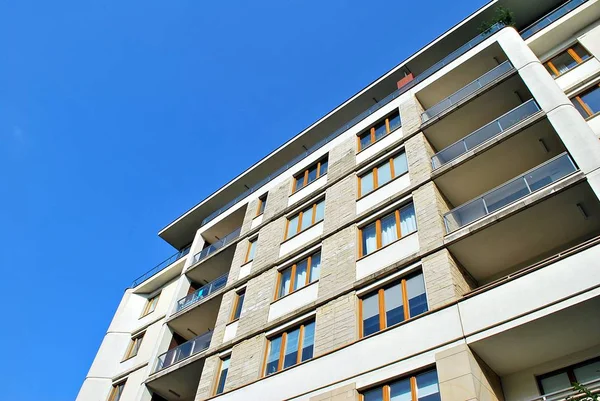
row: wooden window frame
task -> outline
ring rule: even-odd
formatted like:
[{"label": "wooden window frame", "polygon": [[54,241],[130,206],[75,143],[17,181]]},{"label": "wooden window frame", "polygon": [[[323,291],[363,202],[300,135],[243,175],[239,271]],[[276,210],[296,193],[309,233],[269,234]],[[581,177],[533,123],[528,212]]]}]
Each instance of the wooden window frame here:
[{"label": "wooden window frame", "polygon": [[129,343],[124,356],[122,360],[123,361],[133,358],[139,353],[139,350],[142,344],[143,339],[145,335],[145,331],[140,333],[139,333],[134,336],[132,336]]},{"label": "wooden window frame", "polygon": [[[360,401],[364,401],[365,399],[363,393],[369,391],[376,389],[381,389],[383,394],[382,401],[391,401],[391,386],[397,382],[403,381],[408,379],[410,384],[411,394],[411,401],[418,401],[418,390],[417,383],[416,379],[418,375],[430,372],[436,368],[418,371],[414,373],[407,376],[402,377],[381,385],[362,390],[359,392],[359,396]],[[439,388],[439,376],[438,378],[438,390]]]},{"label": "wooden window frame", "polygon": [[[380,163],[371,169],[364,172],[359,176],[357,176],[358,182],[358,200],[363,196],[362,191],[362,178],[367,175],[371,172],[373,173],[373,189],[369,192],[363,195],[371,194],[376,191],[380,187],[378,181],[378,170],[382,167],[389,163],[390,166],[391,178],[387,183],[383,184],[384,185],[401,176],[396,176],[395,172],[395,168],[394,161],[400,154],[405,153],[404,151],[401,152],[389,157],[385,162]],[[406,172],[402,174],[403,176]]]},{"label": "wooden window frame", "polygon": [[[214,388],[212,392],[213,396],[220,395],[218,394],[222,394],[226,391],[224,389],[222,393],[218,393],[218,386],[219,388],[220,377],[222,372],[222,368],[224,360],[228,359],[231,365],[231,355],[228,355],[221,358],[219,358],[219,363],[217,371],[216,379],[214,384]],[[227,379],[227,375],[225,378],[225,383]],[[229,366],[228,369],[229,371]]]},{"label": "wooden window frame", "polygon": [[[357,135],[357,153],[367,148],[377,142],[375,135],[375,128],[380,124],[385,121],[386,131],[384,137],[391,133],[390,124],[390,120],[397,115],[399,116],[399,110],[395,110],[395,111],[391,113],[384,118],[378,121],[374,124],[368,129]],[[361,138],[368,136],[370,137],[370,143],[363,148],[361,146]]]},{"label": "wooden window frame", "polygon": [[[144,317],[155,311],[159,300],[160,296],[161,293],[159,293],[154,296],[148,298],[141,315],[140,318]],[[153,308],[152,304],[154,304]]]},{"label": "wooden window frame", "polygon": [[[119,401],[123,393],[126,382],[126,380],[125,380],[118,383],[113,384],[111,390],[107,399],[107,401]],[[118,388],[122,388],[120,393],[118,393]],[[117,398],[117,394],[118,396],[120,398]]]},{"label": "wooden window frame", "polygon": [[265,194],[258,198],[258,201],[256,213],[255,217],[257,217],[263,214],[264,212],[264,207],[266,206],[267,196],[269,194]]},{"label": "wooden window frame", "polygon": [[396,226],[397,236],[398,236],[397,240],[392,242],[396,242],[402,238],[400,211],[411,203],[410,201],[408,204],[403,205],[392,212],[379,217],[375,220],[368,223],[358,229],[359,253],[359,259],[367,255],[363,248],[363,236],[362,232],[365,227],[369,226],[375,222],[376,240],[376,249],[370,253],[372,253],[379,250],[383,248],[382,243],[382,234],[381,221],[385,218],[393,214],[395,215]]},{"label": "wooden window frame", "polygon": [[[369,292],[363,296],[359,297],[359,314],[358,312],[359,320],[359,338],[364,338],[363,325],[363,303],[364,299],[377,293],[379,310],[379,323],[380,327],[379,332],[387,328],[388,328],[385,306],[385,289],[394,285],[400,284],[403,302],[404,320],[405,321],[411,318],[410,315],[406,282],[408,278],[412,277],[414,273],[411,273],[398,280],[393,281],[384,285],[376,291]],[[424,275],[421,271],[419,274]],[[377,332],[372,334],[376,334]]]},{"label": "wooden window frame", "polygon": [[[252,259],[249,259],[252,248],[252,247],[257,245],[256,242],[257,244],[258,237],[248,241],[248,245],[246,253],[244,260],[244,263],[247,263],[253,260],[254,258],[254,256],[252,256]],[[255,254],[256,250],[256,248],[254,251]]]},{"label": "wooden window frame", "polygon": [[[297,328],[299,328],[297,359],[295,364],[285,369],[288,369],[298,365],[302,362],[302,352],[305,338],[304,335],[305,326],[309,325],[312,323],[316,325],[316,321],[313,319],[296,326],[290,328],[277,335],[267,339],[267,345],[263,362],[262,373],[262,377],[266,377],[271,376],[266,374],[267,361],[272,341],[281,335],[281,342],[277,370],[270,375],[283,371],[284,358],[285,356],[285,350],[287,343],[287,336],[288,332],[293,331]],[[313,352],[313,357],[307,360],[314,359],[314,350]]]},{"label": "wooden window frame", "polygon": [[[327,171],[321,175],[321,164],[326,161],[329,161],[327,156],[319,160],[318,162],[311,165],[301,172],[293,176],[292,194],[302,189],[311,183],[315,181],[321,177],[327,174]],[[309,172],[313,167],[316,168],[316,176],[314,180],[308,183]],[[297,183],[302,179],[302,187],[297,189]]]},{"label": "wooden window frame", "polygon": [[[316,217],[317,207],[320,203],[325,201],[324,197],[323,199],[319,200],[312,204],[313,205],[302,210],[298,213],[291,216],[286,219],[286,224],[285,228],[284,241],[295,236],[299,234],[305,230],[313,226],[316,222]],[[311,225],[303,230],[301,230],[303,215],[307,210],[310,210],[312,214],[311,221]],[[293,220],[297,215],[298,217],[297,230],[292,236],[288,236],[290,220]]]},{"label": "wooden window frame", "polygon": [[[285,268],[279,271],[277,278],[274,300],[277,300],[287,296],[297,291],[298,291],[312,283],[312,259],[317,253],[321,253],[321,248],[319,250],[313,253],[307,258],[302,259],[292,265]],[[306,280],[305,285],[297,290],[294,290],[296,269],[298,264],[306,260],[307,262],[307,269]],[[280,296],[280,287],[282,283],[282,279],[283,273],[291,268],[290,284],[289,291],[287,294]]]},{"label": "wooden window frame", "polygon": [[[577,66],[588,60],[594,56],[580,43],[576,42],[570,46],[566,49],[558,53],[542,64],[549,67],[555,75],[553,78],[558,78],[563,74],[573,69],[570,69],[561,74],[552,61],[558,57],[566,53],[577,63]],[[589,57],[585,60],[582,59],[580,55],[578,55],[574,48],[577,45],[581,46],[587,53]]]},{"label": "wooden window frame", "polygon": [[241,317],[242,310],[240,308],[240,316],[236,317],[235,318],[237,307],[238,309],[238,303],[239,305],[241,295],[244,295],[244,299],[242,302],[242,306],[245,299],[245,295],[246,289],[245,287],[236,291],[235,290],[234,299],[233,308],[232,308],[229,321],[230,321],[230,323],[237,320]]},{"label": "wooden window frame", "polygon": [[567,373],[570,382],[578,382],[573,371],[578,368],[595,362],[600,361],[600,357],[593,357],[593,358],[585,360],[581,362],[567,366],[536,376],[536,380],[538,388],[540,395],[545,395],[542,384],[542,380],[548,377],[563,373]]},{"label": "wooden window frame", "polygon": [[576,95],[571,98],[571,100],[575,99],[580,105],[588,115],[587,117],[583,117],[587,120],[590,119],[594,117],[600,113],[600,111],[594,112],[591,109],[582,99],[581,96],[590,93],[595,90],[600,90],[600,83],[597,83]]}]

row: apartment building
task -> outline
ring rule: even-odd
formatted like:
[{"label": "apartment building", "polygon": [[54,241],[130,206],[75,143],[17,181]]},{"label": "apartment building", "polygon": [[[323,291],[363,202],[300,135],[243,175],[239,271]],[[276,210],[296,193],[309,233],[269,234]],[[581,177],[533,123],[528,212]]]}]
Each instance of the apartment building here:
[{"label": "apartment building", "polygon": [[[326,400],[501,401],[565,399],[574,380],[600,390],[600,66],[600,0],[497,0],[489,3],[264,158],[160,231],[159,235],[179,252],[136,280],[123,297],[78,396],[77,401]],[[514,12],[516,27],[495,24],[488,32],[479,33],[481,22],[490,20],[499,5]]]}]

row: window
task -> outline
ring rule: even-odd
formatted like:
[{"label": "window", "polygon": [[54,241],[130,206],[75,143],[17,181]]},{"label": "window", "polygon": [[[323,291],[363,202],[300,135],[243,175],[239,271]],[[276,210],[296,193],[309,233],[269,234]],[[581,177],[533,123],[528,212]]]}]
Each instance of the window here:
[{"label": "window", "polygon": [[400,280],[387,285],[361,298],[359,301],[360,336],[363,337],[367,336],[428,311],[428,307],[423,276],[421,272],[407,276]]},{"label": "window", "polygon": [[235,296],[231,319],[232,321],[238,319],[239,319],[242,309],[245,296],[245,288],[235,293]]},{"label": "window", "polygon": [[367,194],[381,186],[402,175],[408,171],[406,154],[403,152],[391,158],[358,177],[358,196],[360,197]]},{"label": "window", "polygon": [[600,112],[600,85],[596,84],[591,88],[584,92],[572,98],[571,99],[572,103],[584,118],[589,118]]},{"label": "window", "polygon": [[324,212],[325,200],[323,199],[306,208],[299,213],[294,215],[290,218],[288,218],[287,223],[285,239],[289,238],[317,223],[323,220],[324,216]]},{"label": "window", "polygon": [[437,373],[435,369],[395,381],[385,385],[362,392],[362,401],[441,401],[439,389]]},{"label": "window", "polygon": [[576,42],[576,44],[547,61],[544,65],[550,74],[555,78],[575,67],[591,57],[588,51],[580,44]]},{"label": "window", "polygon": [[258,201],[256,217],[264,213],[265,208],[267,199],[267,194],[265,194],[258,198]]},{"label": "window", "polygon": [[278,292],[276,298],[280,298],[309,284],[319,279],[320,275],[321,259],[321,252],[319,251],[308,257],[298,262],[280,272],[278,278]]},{"label": "window", "polygon": [[216,395],[223,393],[226,380],[229,366],[230,362],[230,358],[229,356],[222,359],[221,360],[219,374],[217,380],[217,384],[215,394]]},{"label": "window", "polygon": [[252,261],[254,258],[255,251],[256,249],[256,245],[258,238],[253,238],[255,239],[249,240],[248,245],[247,251],[244,264],[245,263]]},{"label": "window", "polygon": [[148,298],[148,299],[145,306],[143,311],[141,317],[143,317],[153,312],[156,308],[159,299],[160,293],[150,298]]},{"label": "window", "polygon": [[125,356],[123,360],[127,360],[128,359],[136,356],[138,352],[142,342],[144,336],[144,332],[132,338],[128,346]]},{"label": "window", "polygon": [[300,326],[282,333],[277,336],[270,339],[267,349],[265,364],[265,376],[287,368],[312,358],[313,354],[314,336],[315,322],[311,321]]},{"label": "window", "polygon": [[413,202],[402,208],[378,219],[374,222],[360,229],[359,230],[359,240],[360,244],[359,251],[359,257],[367,255],[415,231],[416,231],[416,220]]},{"label": "window", "polygon": [[362,150],[379,140],[400,126],[401,122],[399,113],[396,109],[396,111],[388,116],[384,119],[373,126],[358,136],[358,151]]},{"label": "window", "polygon": [[537,378],[540,390],[544,394],[567,389],[572,387],[572,382],[585,383],[596,379],[600,379],[600,358],[596,358],[542,375]]},{"label": "window", "polygon": [[294,177],[293,193],[301,189],[327,173],[328,161],[326,157],[295,176]]},{"label": "window", "polygon": [[125,385],[125,381],[122,382],[114,385],[113,386],[109,395],[108,400],[109,401],[119,401],[121,398]]}]

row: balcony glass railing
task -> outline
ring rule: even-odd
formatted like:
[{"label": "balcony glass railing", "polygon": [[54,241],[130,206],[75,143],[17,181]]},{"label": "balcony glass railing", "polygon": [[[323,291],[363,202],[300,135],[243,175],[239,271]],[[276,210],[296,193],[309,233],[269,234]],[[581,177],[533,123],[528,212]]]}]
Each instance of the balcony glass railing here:
[{"label": "balcony glass railing", "polygon": [[421,116],[423,123],[445,111],[477,91],[513,69],[512,64],[507,60],[486,73],[480,77],[428,109]]},{"label": "balcony glass railing", "polygon": [[176,261],[180,259],[188,254],[190,250],[190,245],[182,250],[177,252],[165,260],[133,281],[132,287],[135,287],[164,269]]},{"label": "balcony glass railing", "polygon": [[[529,400],[530,401],[554,401],[569,400],[588,401],[592,401],[591,398],[581,394],[571,388],[561,390],[536,397]],[[600,379],[595,379],[581,384],[593,394],[597,394],[600,393]]]},{"label": "balcony glass railing", "polygon": [[239,237],[241,229],[241,227],[235,230],[219,240],[205,248],[194,256],[194,263],[196,263],[213,253],[227,245]]},{"label": "balcony glass railing", "polygon": [[518,177],[492,190],[479,197],[452,210],[444,215],[444,220],[447,232],[450,233],[470,223],[496,211],[525,197],[532,193],[541,189],[559,180],[578,170],[567,153],[564,153],[540,165]]},{"label": "balcony glass railing", "polygon": [[471,133],[465,137],[440,151],[432,157],[432,168],[436,169],[466,153],[472,149],[501,134],[514,126],[518,123],[532,116],[541,110],[535,100],[531,99],[508,112],[495,120]]},{"label": "balcony glass railing", "polygon": [[228,275],[226,274],[205,285],[199,289],[192,293],[181,299],[177,303],[177,307],[176,311],[178,312],[190,306],[199,302],[207,297],[225,286],[227,282]]},{"label": "balcony glass railing", "polygon": [[208,331],[174,348],[159,356],[153,374],[172,365],[182,360],[207,349],[210,345],[213,331]]},{"label": "balcony glass railing", "polygon": [[474,47],[491,35],[505,26],[502,24],[496,24],[486,32],[479,35],[469,41],[420,74],[407,84],[401,88],[396,90],[360,114],[355,117],[331,134],[311,147],[307,150],[269,175],[258,183],[254,185],[203,219],[201,227],[214,219],[242,200],[262,187],[270,181],[278,176],[346,131],[410,89],[442,68],[459,57],[470,49]]},{"label": "balcony glass railing", "polygon": [[538,20],[521,31],[520,34],[523,39],[527,39],[567,14],[579,6],[587,2],[589,0],[570,0],[559,7]]}]

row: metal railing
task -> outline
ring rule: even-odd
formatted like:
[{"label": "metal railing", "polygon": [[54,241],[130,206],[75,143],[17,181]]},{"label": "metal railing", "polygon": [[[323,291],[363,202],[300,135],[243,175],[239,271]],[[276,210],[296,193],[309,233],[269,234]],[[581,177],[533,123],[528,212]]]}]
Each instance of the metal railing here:
[{"label": "metal railing", "polygon": [[524,40],[529,38],[535,34],[548,26],[581,5],[587,2],[589,0],[570,0],[554,10],[547,14],[530,25],[522,30],[521,29],[520,35]]},{"label": "metal railing", "polygon": [[422,113],[421,119],[423,123],[436,116],[455,105],[481,88],[514,69],[513,68],[512,64],[507,60],[492,69],[446,98],[439,102]]},{"label": "metal railing", "polygon": [[177,303],[176,313],[190,306],[199,302],[215,292],[225,286],[227,282],[228,274],[224,274],[224,275],[203,286],[194,292],[179,300]]},{"label": "metal railing", "polygon": [[502,185],[452,210],[444,215],[444,221],[447,233],[454,231],[527,196],[569,175],[577,170],[575,165],[567,153],[563,153]]},{"label": "metal railing", "polygon": [[478,35],[427,69],[401,88],[396,90],[360,114],[350,120],[331,134],[311,147],[307,150],[269,175],[265,178],[242,193],[238,196],[204,218],[200,225],[203,226],[236,204],[240,201],[256,191],[273,179],[280,175],[303,159],[311,154],[378,110],[442,68],[459,57],[467,51],[474,47],[491,35],[505,26],[501,22],[491,27],[488,31]]},{"label": "metal railing", "polygon": [[[527,401],[557,401],[566,399],[568,397],[574,400],[590,400],[586,396],[582,394],[578,394],[578,392],[572,388],[561,390],[530,399]],[[600,393],[600,378],[598,378],[581,384],[585,387],[592,393]]]},{"label": "metal railing", "polygon": [[153,374],[172,365],[182,360],[207,349],[210,345],[213,331],[208,331],[164,353],[157,358],[157,362]]},{"label": "metal railing", "polygon": [[176,261],[180,259],[188,254],[190,250],[190,245],[182,250],[174,254],[160,263],[156,266],[139,277],[134,280],[131,287],[135,287],[143,282],[161,271]]},{"label": "metal railing", "polygon": [[464,154],[487,141],[496,137],[514,126],[518,123],[541,111],[539,106],[532,98],[530,100],[520,105],[491,122],[473,132],[456,142],[448,146],[436,154],[432,158],[432,168],[436,169]]},{"label": "metal railing", "polygon": [[203,249],[201,251],[194,255],[194,259],[193,262],[196,263],[203,259],[237,239],[240,235],[241,227],[240,227],[214,243]]}]

